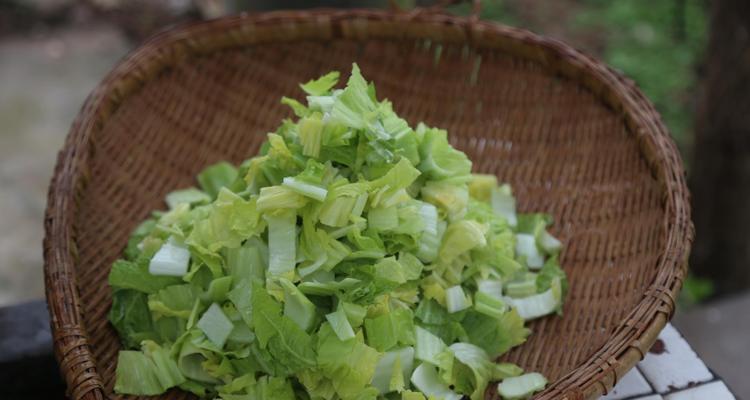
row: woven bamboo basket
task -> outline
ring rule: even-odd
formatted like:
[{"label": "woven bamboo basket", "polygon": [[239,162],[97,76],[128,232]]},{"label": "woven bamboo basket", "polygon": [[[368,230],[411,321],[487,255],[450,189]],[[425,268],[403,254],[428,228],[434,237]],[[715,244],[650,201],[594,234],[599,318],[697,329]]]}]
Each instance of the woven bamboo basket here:
[{"label": "woven bamboo basket", "polygon": [[[451,141],[474,160],[474,170],[494,174],[513,185],[522,211],[543,210],[556,216],[553,231],[565,244],[560,262],[569,275],[570,290],[562,317],[548,317],[531,323],[533,333],[527,342],[502,358],[546,375],[551,383],[536,399],[590,399],[607,392],[646,352],[671,316],[686,269],[686,261],[693,234],[682,161],[656,110],[631,81],[599,62],[562,43],[518,29],[434,12],[342,11],[326,10],[245,15],[184,26],[154,37],[123,60],[90,95],[72,127],[59,157],[49,193],[44,246],[46,290],[56,354],[71,399],[102,399],[112,397],[119,340],[106,318],[111,303],[107,277],[111,263],[120,256],[131,230],[155,208],[160,208],[166,192],[192,184],[195,174],[206,165],[226,158],[236,163],[255,153],[265,134],[291,113],[279,103],[281,95],[299,93],[297,84],[333,69],[347,72],[356,61],[367,78],[376,81],[380,96],[393,100],[396,110],[413,124],[420,121],[449,130]],[[177,399],[191,397],[175,389],[161,398]],[[490,386],[486,398],[498,398]]]}]

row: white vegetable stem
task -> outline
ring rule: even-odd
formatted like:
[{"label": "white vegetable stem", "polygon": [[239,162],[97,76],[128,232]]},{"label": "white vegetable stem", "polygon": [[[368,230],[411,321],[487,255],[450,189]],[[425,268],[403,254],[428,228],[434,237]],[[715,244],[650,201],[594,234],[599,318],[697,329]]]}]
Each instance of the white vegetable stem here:
[{"label": "white vegetable stem", "polygon": [[423,363],[417,367],[411,377],[411,381],[417,389],[427,396],[431,398],[447,400],[461,400],[462,396],[457,394],[449,389],[447,385],[440,379],[434,366]]},{"label": "white vegetable stem", "polygon": [[278,215],[265,215],[264,217],[268,224],[269,266],[268,275],[277,276],[292,272],[295,268],[296,250],[296,213],[292,211],[288,211]]},{"label": "white vegetable stem", "polygon": [[525,256],[527,265],[531,269],[540,269],[544,263],[543,255],[539,251],[536,245],[536,241],[534,236],[529,234],[517,234],[516,252],[521,256]]},{"label": "white vegetable stem", "polygon": [[522,298],[505,297],[505,301],[517,310],[520,316],[525,320],[531,320],[554,312],[561,306],[561,285],[559,279],[553,279],[551,286],[547,291],[534,295]]},{"label": "white vegetable stem", "polygon": [[468,299],[460,285],[457,285],[446,289],[445,293],[446,297],[445,300],[447,309],[449,313],[454,313],[469,308],[471,305],[471,301]]},{"label": "white vegetable stem", "polygon": [[516,399],[523,399],[538,391],[543,389],[546,385],[548,381],[540,374],[535,372],[533,373],[529,373],[515,377],[505,378],[498,386],[498,393],[505,399],[511,400]]},{"label": "white vegetable stem", "polygon": [[560,250],[563,244],[556,238],[550,234],[546,230],[541,233],[540,238],[540,245],[546,253],[553,253]]},{"label": "white vegetable stem", "polygon": [[292,190],[302,195],[309,197],[318,201],[324,201],[327,195],[327,190],[318,186],[298,180],[292,177],[285,177],[283,180],[282,185],[287,187]]},{"label": "white vegetable stem", "polygon": [[511,227],[517,226],[516,201],[513,196],[509,185],[502,185],[498,188],[493,190],[491,194],[491,202],[493,210],[496,214],[506,219]]},{"label": "white vegetable stem", "polygon": [[414,347],[406,347],[401,349],[385,352],[378,362],[376,366],[374,374],[371,383],[382,394],[390,392],[390,382],[394,372],[393,370],[396,365],[396,359],[400,360],[401,373],[403,374],[405,383],[408,382],[412,372],[414,360]]},{"label": "white vegetable stem", "polygon": [[190,257],[190,252],[185,246],[178,245],[171,237],[157,252],[150,261],[149,266],[149,272],[153,275],[182,276],[187,273]]}]

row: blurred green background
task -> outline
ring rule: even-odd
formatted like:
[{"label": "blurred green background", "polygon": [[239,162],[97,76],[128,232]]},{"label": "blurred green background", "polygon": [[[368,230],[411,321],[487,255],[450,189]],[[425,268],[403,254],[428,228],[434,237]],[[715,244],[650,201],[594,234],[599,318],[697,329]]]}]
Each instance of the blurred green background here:
[{"label": "blurred green background", "polygon": [[[483,2],[482,18],[525,28],[561,39],[586,52],[595,55],[636,81],[661,114],[688,161],[693,139],[694,111],[696,106],[695,93],[699,84],[700,72],[708,35],[708,11],[706,2],[695,0],[630,0],[626,1],[588,0],[531,1],[525,0],[496,0]],[[467,14],[470,8],[467,3],[450,7],[459,14]]]}]

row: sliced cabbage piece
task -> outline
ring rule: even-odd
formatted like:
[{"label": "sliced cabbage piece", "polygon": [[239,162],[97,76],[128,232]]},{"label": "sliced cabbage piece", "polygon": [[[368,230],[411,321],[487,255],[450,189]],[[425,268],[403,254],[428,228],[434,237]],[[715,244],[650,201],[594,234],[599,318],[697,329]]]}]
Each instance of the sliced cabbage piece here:
[{"label": "sliced cabbage piece", "polygon": [[177,244],[173,237],[169,237],[171,238],[165,243],[162,246],[151,259],[149,265],[149,272],[153,275],[179,276],[183,276],[187,273],[190,257],[190,253],[186,246]]},{"label": "sliced cabbage piece", "polygon": [[475,304],[474,309],[478,312],[492,317],[499,318],[507,311],[507,306],[503,300],[483,292],[477,292],[475,296]]},{"label": "sliced cabbage piece", "polygon": [[547,230],[543,230],[539,237],[538,244],[545,252],[549,254],[553,254],[559,252],[562,246],[560,240],[551,235]]},{"label": "sliced cabbage piece", "polygon": [[518,400],[530,397],[532,394],[541,390],[547,385],[547,380],[540,373],[533,372],[514,377],[507,378],[498,384],[498,392],[504,400]]},{"label": "sliced cabbage piece", "polygon": [[398,389],[393,389],[393,383],[397,384],[398,374],[400,374],[402,380],[408,382],[413,370],[414,358],[415,351],[413,347],[405,347],[400,349],[385,352],[380,358],[375,368],[375,372],[372,379],[371,384],[382,394],[388,393]]},{"label": "sliced cabbage piece", "polygon": [[462,220],[450,224],[446,230],[440,250],[439,255],[440,260],[445,263],[450,263],[457,257],[475,248],[487,245],[485,234],[489,227],[476,221],[470,220]]},{"label": "sliced cabbage piece", "polygon": [[431,398],[447,400],[461,400],[462,396],[452,391],[440,378],[435,367],[425,363],[421,363],[414,371],[411,377],[412,384],[425,395]]},{"label": "sliced cabbage piece", "polygon": [[503,283],[501,279],[497,278],[490,278],[486,279],[481,279],[477,280],[477,291],[484,293],[490,296],[498,298],[502,298],[503,290]]},{"label": "sliced cabbage piece", "polygon": [[441,339],[422,327],[417,326],[415,329],[416,342],[415,349],[415,357],[419,360],[435,365],[439,364],[438,356],[446,349],[446,345]]},{"label": "sliced cabbage piece", "polygon": [[511,187],[506,183],[491,191],[491,203],[493,211],[498,215],[506,219],[511,227],[517,227],[518,221],[516,210],[516,201],[512,194]]},{"label": "sliced cabbage piece", "polygon": [[339,307],[336,311],[328,314],[324,317],[328,320],[332,329],[341,342],[355,337],[353,329],[351,325],[348,320],[347,316],[343,308]]},{"label": "sliced cabbage piece", "polygon": [[294,191],[295,192],[318,201],[324,201],[327,195],[327,189],[296,179],[292,177],[284,177],[282,185]]},{"label": "sliced cabbage piece", "polygon": [[527,265],[531,269],[540,269],[544,264],[544,257],[537,247],[536,240],[534,236],[530,234],[524,234],[520,233],[516,235],[517,242],[516,243],[516,252],[519,257],[524,257]]},{"label": "sliced cabbage piece", "polygon": [[175,209],[179,204],[200,205],[210,203],[211,197],[206,193],[194,187],[173,191],[166,195],[165,201],[170,209]]},{"label": "sliced cabbage piece", "polygon": [[287,276],[292,275],[295,267],[297,234],[296,231],[296,213],[293,211],[287,211],[276,215],[266,214],[265,218],[268,224],[269,268],[266,275],[275,276]]},{"label": "sliced cabbage piece", "polygon": [[421,202],[419,210],[419,214],[423,221],[424,227],[419,242],[419,247],[416,254],[423,262],[432,262],[437,258],[440,245],[440,237],[438,229],[438,215],[437,208],[433,205],[429,203]]},{"label": "sliced cabbage piece", "polygon": [[217,303],[213,303],[203,315],[196,325],[206,336],[209,340],[219,348],[222,348],[234,327],[233,323],[227,317]]},{"label": "sliced cabbage piece", "polygon": [[445,293],[446,297],[445,299],[446,307],[449,313],[453,313],[458,312],[471,307],[471,301],[466,295],[460,285],[456,285],[446,289]]},{"label": "sliced cabbage piece", "polygon": [[530,296],[536,294],[538,286],[537,283],[537,276],[528,272],[522,279],[517,279],[513,281],[509,282],[505,285],[505,294],[510,297],[517,298],[521,298]]},{"label": "sliced cabbage piece", "polygon": [[549,289],[541,293],[523,298],[518,298],[506,297],[505,300],[518,311],[519,315],[525,320],[529,320],[537,318],[559,311],[562,305],[562,300],[560,278],[554,278]]},{"label": "sliced cabbage piece", "polygon": [[497,177],[495,175],[483,174],[472,174],[469,184],[469,193],[471,197],[485,203],[492,203],[492,191],[498,187]]},{"label": "sliced cabbage piece", "polygon": [[308,330],[312,327],[316,317],[316,307],[295,285],[288,280],[283,278],[278,280],[284,291],[284,315],[292,320],[303,330]]}]

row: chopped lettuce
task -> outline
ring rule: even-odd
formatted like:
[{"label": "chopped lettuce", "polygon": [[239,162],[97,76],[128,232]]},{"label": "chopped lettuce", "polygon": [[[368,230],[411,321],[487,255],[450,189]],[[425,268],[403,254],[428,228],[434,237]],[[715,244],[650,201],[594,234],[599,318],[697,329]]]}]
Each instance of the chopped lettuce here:
[{"label": "chopped lettuce", "polygon": [[115,288],[130,289],[145,293],[155,293],[168,286],[182,283],[180,278],[172,276],[157,276],[149,272],[149,259],[140,259],[136,261],[117,260],[113,263],[108,280],[110,285]]},{"label": "chopped lettuce", "polygon": [[568,284],[559,262],[564,242],[550,234],[551,216],[541,213],[519,213],[510,185],[500,184],[494,175],[472,174],[472,160],[451,145],[447,131],[420,123],[414,128],[396,113],[392,102],[377,99],[374,85],[365,80],[355,63],[344,87],[337,88],[340,76],[335,71],[301,85],[304,101],[283,97],[291,117],[267,134],[257,154],[236,166],[222,161],[198,173],[195,186],[174,191],[165,196],[166,210],[156,211],[133,231],[121,259],[113,263],[109,277],[113,297],[109,317],[123,344],[117,363],[115,390],[120,394],[157,395],[176,387],[202,398],[233,400],[267,399],[362,400],[479,400],[492,382],[502,381],[498,390],[504,398],[524,398],[543,388],[547,381],[512,364],[494,362],[498,356],[523,343],[530,332],[524,321],[561,311]]},{"label": "chopped lettuce", "polygon": [[142,340],[149,339],[155,339],[156,335],[147,301],[148,298],[146,294],[132,289],[117,289],[113,294],[113,303],[108,316],[109,320],[117,331],[122,341],[125,348],[138,348]]},{"label": "chopped lettuce", "polygon": [[234,326],[230,320],[225,315],[217,303],[213,303],[203,315],[197,323],[196,326],[201,329],[208,339],[219,348],[223,347]]},{"label": "chopped lettuce", "polygon": [[190,260],[190,253],[187,248],[176,243],[172,240],[165,242],[162,246],[150,260],[149,271],[152,275],[157,275],[176,276],[180,277],[186,274],[188,269],[188,265]]},{"label": "chopped lettuce", "polygon": [[154,395],[162,393],[168,389],[179,385],[185,382],[185,378],[180,371],[175,361],[170,355],[168,351],[151,341],[143,341],[143,352],[133,351],[119,351],[115,387],[115,392],[142,395]]},{"label": "chopped lettuce", "polygon": [[312,327],[316,317],[316,307],[295,285],[288,280],[282,278],[279,281],[284,291],[284,315],[293,320],[302,330],[308,330]]},{"label": "chopped lettuce", "polygon": [[236,168],[227,162],[220,162],[206,168],[200,173],[197,176],[197,180],[203,191],[213,198],[216,198],[221,188],[228,187],[234,183],[238,176],[238,172]]},{"label": "chopped lettuce", "polygon": [[202,205],[207,204],[211,201],[211,197],[206,193],[196,188],[193,187],[174,191],[166,195],[165,202],[170,209],[175,209],[179,204],[198,205]]},{"label": "chopped lettuce", "polygon": [[415,334],[413,320],[413,315],[410,309],[400,308],[387,313],[373,318],[368,318],[364,319],[364,323],[368,346],[369,345],[379,351],[386,351],[398,345],[414,345],[415,341]]},{"label": "chopped lettuce", "polygon": [[479,400],[484,398],[484,390],[489,383],[495,376],[495,369],[496,365],[491,361],[487,353],[481,348],[469,343],[458,342],[449,346],[449,351],[454,359],[453,363],[450,367],[450,380],[451,386],[468,395],[473,400]]},{"label": "chopped lettuce", "polygon": [[119,351],[118,358],[116,380],[114,390],[118,393],[124,393],[136,395],[156,395],[162,393],[168,389],[161,384],[157,376],[157,367],[148,356],[139,351]]},{"label": "chopped lettuce", "polygon": [[525,320],[531,320],[560,310],[562,305],[562,290],[560,280],[556,278],[552,280],[549,289],[541,293],[522,298],[517,298],[507,297],[506,300],[511,306],[516,309],[521,317]]},{"label": "chopped lettuce", "polygon": [[342,306],[335,311],[326,315],[325,318],[330,323],[331,328],[339,339],[339,340],[343,341],[355,338],[355,334],[346,314]]},{"label": "chopped lettuce", "polygon": [[540,373],[529,373],[515,377],[510,377],[503,380],[498,386],[498,394],[505,400],[515,400],[524,399],[529,397],[536,392],[541,390],[547,385],[547,381]]},{"label": "chopped lettuce", "polygon": [[424,328],[417,326],[415,334],[416,341],[415,350],[415,356],[418,360],[435,365],[440,365],[439,355],[445,350],[446,346],[444,342],[440,338]]},{"label": "chopped lettuce", "polygon": [[442,380],[434,366],[426,363],[421,363],[414,371],[411,377],[412,384],[425,395],[431,398],[449,400],[459,400],[463,397],[449,389],[448,384]]},{"label": "chopped lettuce", "polygon": [[355,398],[369,392],[373,399],[377,396],[378,390],[370,385],[374,375],[377,363],[380,358],[380,353],[363,343],[361,336],[356,336],[346,340],[341,340],[329,323],[323,323],[318,333],[317,361],[319,374],[330,381],[336,394],[342,399]]},{"label": "chopped lettuce", "polygon": [[337,83],[340,75],[338,71],[332,71],[321,77],[317,79],[309,81],[305,84],[299,86],[308,94],[314,96],[321,96],[329,94],[330,92]]},{"label": "chopped lettuce", "polygon": [[269,268],[267,274],[271,276],[292,276],[295,268],[296,252],[296,221],[297,217],[294,212],[288,211],[278,215],[266,215],[266,219],[268,223]]},{"label": "chopped lettuce", "polygon": [[506,184],[491,190],[490,195],[490,199],[493,211],[499,216],[504,218],[510,226],[515,227],[518,223],[518,219],[516,209],[516,201],[512,194],[510,186]]},{"label": "chopped lettuce", "polygon": [[449,313],[454,313],[469,308],[471,305],[471,301],[467,297],[460,285],[456,285],[446,289],[446,307]]},{"label": "chopped lettuce", "polygon": [[414,347],[405,347],[400,349],[385,352],[380,358],[376,366],[374,374],[371,383],[381,394],[397,391],[402,391],[408,382],[413,370],[414,358]]}]

